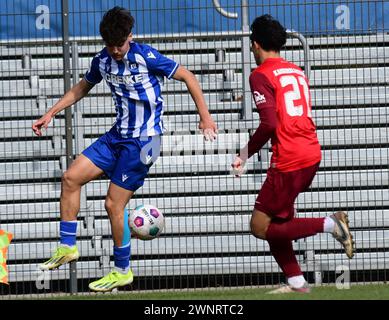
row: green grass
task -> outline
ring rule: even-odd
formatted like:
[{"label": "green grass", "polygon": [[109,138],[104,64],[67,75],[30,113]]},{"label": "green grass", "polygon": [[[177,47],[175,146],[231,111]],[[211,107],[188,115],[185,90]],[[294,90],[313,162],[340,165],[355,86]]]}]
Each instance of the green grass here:
[{"label": "green grass", "polygon": [[328,286],[314,287],[310,294],[293,293],[278,295],[268,295],[265,293],[272,289],[266,288],[249,288],[245,289],[241,288],[221,289],[186,290],[145,292],[139,291],[124,293],[121,292],[113,294],[109,293],[95,294],[87,294],[60,296],[53,296],[47,298],[49,299],[72,300],[389,300],[389,285],[383,284],[358,285],[354,284],[348,289],[339,290],[334,286]]}]

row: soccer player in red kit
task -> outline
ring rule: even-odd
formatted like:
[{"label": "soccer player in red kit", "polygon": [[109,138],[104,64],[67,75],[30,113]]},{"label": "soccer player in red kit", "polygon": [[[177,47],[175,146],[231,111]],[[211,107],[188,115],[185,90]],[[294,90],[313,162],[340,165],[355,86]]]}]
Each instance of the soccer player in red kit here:
[{"label": "soccer player in red kit", "polygon": [[279,52],[286,42],[286,29],[270,15],[262,15],[254,20],[251,26],[251,48],[258,66],[250,76],[250,85],[254,100],[260,115],[260,125],[245,147],[237,155],[232,165],[236,176],[243,174],[245,162],[254,154],[260,150],[267,141],[271,138],[272,156],[266,179],[257,197],[250,223],[253,236],[268,241],[271,252],[287,279],[287,284],[268,293],[309,292],[309,288],[294,254],[292,241],[324,232],[331,233],[343,246],[347,255],[351,259],[354,253],[354,243],[349,230],[347,213],[341,211],[325,218],[296,218],[294,204],[298,195],[309,187],[318,169],[321,158],[321,150],[311,112],[311,101],[308,80],[302,70],[297,66],[283,59]]}]

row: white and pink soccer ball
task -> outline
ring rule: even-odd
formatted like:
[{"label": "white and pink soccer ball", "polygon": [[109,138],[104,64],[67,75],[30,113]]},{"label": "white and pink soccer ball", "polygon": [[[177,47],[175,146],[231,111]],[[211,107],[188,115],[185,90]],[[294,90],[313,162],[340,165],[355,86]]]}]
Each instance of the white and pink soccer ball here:
[{"label": "white and pink soccer ball", "polygon": [[134,210],[130,211],[128,220],[132,235],[142,240],[151,240],[159,236],[162,232],[164,228],[165,224],[164,216],[160,210],[154,206],[145,204],[137,206]]}]

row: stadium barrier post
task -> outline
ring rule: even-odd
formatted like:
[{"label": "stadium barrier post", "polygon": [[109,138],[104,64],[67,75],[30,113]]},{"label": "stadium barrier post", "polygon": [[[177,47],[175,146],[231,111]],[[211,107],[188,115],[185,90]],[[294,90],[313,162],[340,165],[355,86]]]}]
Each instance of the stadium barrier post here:
[{"label": "stadium barrier post", "polygon": [[[71,77],[70,54],[69,29],[69,7],[68,0],[61,0],[62,26],[62,38],[63,56],[64,78],[64,92],[70,91],[71,86],[71,82],[70,75]],[[73,160],[73,142],[72,111],[68,107],[65,111],[65,125],[66,147],[66,164],[67,168],[70,166]],[[70,293],[73,294],[77,293],[77,275],[76,262],[70,262]]]}]

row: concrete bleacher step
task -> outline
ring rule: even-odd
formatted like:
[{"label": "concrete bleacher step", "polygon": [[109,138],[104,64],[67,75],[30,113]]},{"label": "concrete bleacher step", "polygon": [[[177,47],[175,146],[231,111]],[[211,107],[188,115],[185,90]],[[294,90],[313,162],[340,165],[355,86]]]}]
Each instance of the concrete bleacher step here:
[{"label": "concrete bleacher step", "polygon": [[389,258],[388,252],[357,252],[351,260],[347,258],[344,254],[337,253],[315,254],[315,260],[320,266],[323,271],[333,271],[335,270],[339,272],[339,267],[344,267],[350,271],[355,270],[363,271],[364,270],[383,270],[387,269],[387,262]]},{"label": "concrete bleacher step", "polygon": [[[238,193],[233,196],[227,195],[204,195],[198,196],[194,195],[182,197],[178,196],[155,197],[136,195],[130,202],[128,206],[130,210],[141,204],[151,204],[156,206],[161,209],[166,216],[175,215],[210,214],[220,214],[228,212],[239,213],[252,211],[253,207],[260,185],[259,183],[255,191],[248,193],[248,191]],[[296,206],[297,210],[312,213],[326,211],[330,208],[334,211],[344,208],[354,211],[358,208],[366,208],[370,207],[377,211],[380,208],[389,206],[389,195],[386,188],[372,190],[340,190],[334,194],[331,190],[318,192],[308,191],[299,195],[296,201]],[[32,200],[19,203],[10,203],[0,204],[0,210],[3,221],[14,221],[30,219],[58,219],[59,215],[59,197],[50,202],[36,202]],[[106,217],[107,214],[104,208],[104,195],[101,199],[87,200],[87,207],[82,208],[78,216],[81,219],[92,216],[97,217]],[[363,219],[359,215],[357,219]],[[371,220],[365,219],[366,223]],[[94,195],[90,193],[89,197]]]},{"label": "concrete bleacher step", "polygon": [[[359,66],[369,64],[384,64],[389,53],[389,47],[344,47],[346,48],[322,49],[318,49],[314,48],[310,50],[310,55],[309,59],[312,68],[320,67],[349,66]],[[226,69],[237,70],[241,68],[242,56],[240,52],[227,52],[225,62],[217,62],[215,55],[196,55],[192,56],[177,54],[169,55],[172,59],[194,71],[211,70],[219,70],[221,71]],[[281,56],[288,60],[304,68],[304,53],[300,50],[289,50],[281,52]],[[251,62],[250,67],[253,69],[256,65],[253,57],[251,55]],[[81,65],[85,64],[83,61]]]},{"label": "concrete bleacher step", "polygon": [[[142,35],[134,35],[134,42],[147,43],[161,52],[183,51],[185,52],[189,51],[222,50],[231,49],[240,50],[242,47],[242,42],[239,36],[235,37],[228,36],[224,33],[220,33],[220,39],[209,40],[205,39],[198,41],[188,36],[188,39],[177,42],[162,38],[157,41],[142,37]],[[387,33],[375,33],[377,34],[363,35],[343,36],[339,35],[335,36],[330,35],[317,37],[310,37],[306,39],[311,48],[320,47],[326,48],[356,46],[366,45],[375,46],[389,43],[389,38]],[[19,46],[3,44],[0,48],[0,57],[21,57],[27,54],[31,56],[41,55],[54,56],[63,56],[63,47],[55,43],[48,45],[34,43],[33,45],[27,46]],[[76,40],[78,53],[83,55],[88,54],[93,55],[103,48],[104,44],[101,39],[84,39],[82,40]],[[288,50],[293,47],[301,47],[300,41],[293,38],[288,38],[285,46]]]},{"label": "concrete bleacher step", "polygon": [[[46,289],[50,289],[53,281],[67,279],[69,278],[69,265],[65,265],[56,270],[43,272],[38,267],[38,263],[21,263],[17,264],[8,265],[9,281],[10,283],[31,281],[37,284],[37,289],[44,289],[45,283],[46,280]],[[95,260],[91,261],[77,261],[77,279],[91,279],[101,277],[110,271],[110,269],[102,269],[99,260]]]},{"label": "concrete bleacher step", "polygon": [[[370,86],[362,90],[362,87],[338,88],[334,88],[312,89],[312,104],[314,110],[320,107],[341,106],[350,106],[370,104],[386,104],[388,97],[386,86]],[[195,106],[191,97],[188,93],[183,94],[164,94],[163,96],[165,103],[165,111],[170,112],[179,112],[196,111]],[[233,104],[229,104],[235,101],[220,101],[220,93],[211,92],[204,95],[207,104],[218,104],[217,110],[227,110],[231,107],[236,106],[236,102]],[[85,99],[80,103],[87,107],[93,107],[100,106],[100,108],[95,110],[108,112],[111,113],[113,109],[113,105],[112,98],[107,96],[107,100],[98,100],[106,102],[103,104],[88,103],[92,100]],[[106,84],[101,84],[89,92],[92,94],[97,93]],[[48,106],[50,103],[59,100],[49,100]],[[255,108],[254,103],[252,108]]]},{"label": "concrete bleacher step", "polygon": [[[319,129],[326,127],[362,126],[366,125],[373,126],[385,125],[389,120],[389,106],[360,108],[347,108],[338,105],[336,109],[325,109],[313,110],[313,118],[316,125]],[[256,129],[259,125],[259,114],[254,111],[252,120],[248,121],[242,120],[239,113],[218,113],[213,115],[214,120],[218,126],[219,130],[233,130]],[[164,115],[163,122],[167,132],[175,132],[196,131],[200,117],[196,114],[183,114],[179,115]],[[103,134],[111,128],[115,121],[114,116],[108,117],[97,117],[90,118],[83,118],[81,124],[85,135],[99,135]],[[4,130],[7,136],[13,133],[17,134],[16,130],[21,129],[19,134],[28,133],[30,128],[21,128],[17,121],[9,121],[7,127],[8,130]],[[64,121],[57,122],[59,127],[64,127]],[[1,121],[0,123],[0,131],[1,129]]]},{"label": "concrete bleacher step", "polygon": [[[234,207],[227,212],[223,211],[217,213],[199,214],[171,216],[164,212],[163,208],[161,209],[165,214],[165,228],[163,232],[164,237],[179,234],[185,235],[192,234],[209,234],[224,233],[229,234],[237,232],[240,233],[250,233],[249,225],[251,216],[251,213],[241,213],[238,211],[234,212]],[[3,223],[2,228],[13,234],[14,238],[18,240],[47,239],[59,239],[59,215],[58,213],[56,221],[28,222]],[[364,229],[366,232],[373,228],[377,229],[384,229],[389,227],[389,210],[384,210],[364,209],[366,210],[348,211],[351,229]],[[78,220],[77,237],[95,236],[95,235],[107,237],[112,236],[110,222],[107,215],[104,211],[102,219],[95,219],[93,228],[87,228],[83,225],[82,216]],[[298,212],[295,217],[302,218],[314,218],[328,216],[335,212]],[[177,214],[184,212],[185,208],[177,208]],[[100,217],[100,214],[95,215]]]},{"label": "concrete bleacher step", "polygon": [[48,157],[59,157],[66,154],[65,147],[61,139],[58,145],[54,145],[54,143],[51,138],[50,140],[46,140],[24,141],[0,142],[0,159],[4,160],[9,159],[23,159],[27,158],[44,159]]},{"label": "concrete bleacher step", "polygon": [[[208,172],[225,172],[230,170],[230,165],[235,158],[235,154],[208,154],[206,155],[192,155],[170,156],[160,156],[151,168],[149,173],[154,175],[161,174],[170,174],[195,173],[204,174]],[[360,149],[344,149],[322,150],[322,160],[320,164],[320,169],[325,169],[352,166],[356,168],[368,166],[388,166],[389,162],[389,148],[362,148]],[[257,155],[253,155],[251,159],[246,162],[246,166],[247,170],[266,170],[269,166],[269,161],[271,154],[267,148],[263,148],[261,152],[261,160],[258,161]]]},{"label": "concrete bleacher step", "polygon": [[389,206],[389,195],[387,191],[387,186],[381,189],[380,188],[365,190],[356,189],[352,190],[337,190],[334,192],[331,190],[326,190],[319,192],[308,191],[299,195],[296,201],[297,206],[302,210],[311,210],[312,208],[316,208],[316,210],[328,210],[329,207],[338,209],[339,208],[354,208],[365,207],[377,208]]},{"label": "concrete bleacher step", "polygon": [[[42,99],[43,103],[41,108],[38,105],[38,99],[22,99],[8,100],[10,99],[0,100],[0,119],[5,118],[11,118],[15,119],[19,118],[34,117],[39,118],[52,106],[60,99],[58,98],[46,98]],[[115,111],[114,110],[113,101],[111,96],[99,96],[89,95],[76,104],[76,108],[84,115],[91,115],[110,114],[114,115]],[[241,102],[237,101],[220,101],[220,95],[216,94],[207,94],[205,97],[208,103],[208,108],[212,114],[212,112],[228,111],[231,112],[239,112],[241,108]],[[177,107],[171,104],[166,104],[165,110],[165,114],[170,114],[176,112],[196,112],[196,108],[192,100],[185,96],[180,96],[183,101]],[[33,121],[31,119],[31,126]]]},{"label": "concrete bleacher step", "polygon": [[[167,259],[133,260],[131,264],[134,275],[134,281],[137,281],[137,277],[183,276],[186,275],[196,275],[229,274],[234,275],[244,273],[264,273],[279,272],[277,265],[273,258],[268,256],[256,256],[252,257],[240,256],[234,256],[232,257],[187,258]],[[44,278],[49,281],[54,280],[69,279],[69,266],[64,266],[57,270],[42,274],[37,268],[37,264],[18,264],[9,266],[9,281],[13,282],[24,281],[41,281],[42,287]],[[101,267],[99,261],[79,261],[77,264],[77,279],[92,279],[101,277],[107,274],[113,266],[113,261],[107,266]]]},{"label": "concrete bleacher step", "polygon": [[[15,98],[41,95],[50,96],[62,96],[64,93],[64,79],[37,79],[36,85],[31,85],[30,80],[10,80],[6,79],[0,81],[0,90],[1,94],[0,97],[11,97]],[[239,88],[242,80],[237,77],[236,80],[227,82],[223,80],[223,75],[210,77],[208,76],[202,76],[199,81],[204,92],[215,91],[227,91]],[[188,91],[186,85],[178,81],[169,81],[164,86],[163,94],[174,94]],[[105,82],[101,82],[105,85],[98,85],[98,93],[110,96],[110,90],[108,86],[106,86]]]},{"label": "concrete bleacher step", "polygon": [[[331,111],[333,116],[336,113],[341,120],[344,115],[343,108],[347,107],[366,106],[370,105],[372,107],[365,107],[360,110],[367,110],[377,105],[384,105],[383,109],[376,110],[384,114],[377,114],[382,117],[386,117],[386,103],[389,97],[389,94],[385,86],[372,86],[367,88],[353,87],[345,88],[313,89],[311,93],[312,95],[312,105],[313,112],[317,112],[323,108],[330,108],[338,111]],[[15,114],[9,110],[17,104],[12,100],[0,100],[0,106],[3,106],[1,115],[5,117],[30,117],[35,116],[37,119],[47,111],[59,99],[50,99],[46,101],[44,108],[37,108],[37,101],[29,98],[26,100],[17,100],[21,105],[15,108]],[[110,114],[114,115],[114,109],[113,102],[111,97],[97,97],[89,96],[77,104],[78,107],[82,114],[99,116],[102,114]],[[164,110],[167,114],[172,113],[196,112],[196,108],[192,99],[188,93],[174,95],[170,94],[164,96],[165,104]],[[211,113],[223,111],[226,112],[239,112],[241,106],[241,102],[233,101],[221,101],[221,95],[217,93],[204,94]],[[33,120],[24,120],[20,123],[31,123],[25,128],[32,126]],[[38,97],[39,93],[35,89],[34,96]],[[257,112],[254,112],[254,116],[257,117]]]},{"label": "concrete bleacher step", "polygon": [[[154,176],[172,174],[178,175],[193,174],[197,174],[201,175],[218,172],[225,173],[231,170],[230,166],[234,159],[235,154],[229,154],[184,155],[170,156],[160,156],[150,170],[149,174]],[[322,160],[320,164],[320,169],[342,168],[351,166],[356,168],[367,167],[389,167],[389,148],[364,148],[362,149],[346,149],[322,150]],[[40,160],[16,162],[8,162],[0,163],[0,181],[34,180],[59,179],[62,175],[62,169],[59,160],[48,160],[40,159]],[[256,155],[246,163],[246,170],[266,170],[269,165],[269,160],[271,155],[266,148],[261,153],[262,158],[259,162]]]},{"label": "concrete bleacher step", "polygon": [[[163,117],[163,124],[167,131],[168,132],[181,132],[198,131],[198,126],[200,119],[197,114],[182,114],[171,116],[167,115]],[[219,113],[213,115],[213,119],[218,125],[218,130],[239,129],[250,129],[254,126],[252,122],[241,121],[241,117],[239,113]],[[111,129],[115,121],[113,117],[97,117],[95,118],[84,118],[82,121],[83,130],[85,135],[100,135]]]},{"label": "concrete bleacher step", "polygon": [[[353,233],[355,229],[363,229],[367,231],[374,228],[379,229],[383,229],[389,227],[389,210],[385,209],[379,209],[367,208],[369,209],[354,210],[351,205],[349,210],[345,209],[348,215],[349,219],[349,225]],[[302,207],[298,205],[296,207],[297,212],[296,217],[301,218],[308,218],[327,217],[339,210],[330,211],[326,212],[313,211],[309,212],[302,212],[298,210]]]},{"label": "concrete bleacher step", "polygon": [[362,148],[360,149],[356,148],[352,149],[322,150],[322,160],[320,164],[320,168],[329,168],[344,167],[351,166],[356,168],[360,167],[371,166],[381,166],[384,168],[389,166],[389,148]]},{"label": "concrete bleacher step", "polygon": [[[215,176],[209,175],[205,177],[165,178],[149,178],[141,189],[137,193],[138,195],[155,194],[162,194],[199,193],[238,192],[243,190],[248,191],[256,191],[265,180],[266,174],[247,174],[242,176],[238,179],[231,175],[227,176]],[[351,187],[362,188],[384,187],[389,179],[389,169],[384,170],[363,170],[343,171],[345,170],[320,172],[319,171],[311,185],[312,188],[319,188],[334,189]],[[87,192],[96,195],[103,195],[106,193],[108,184],[92,183],[86,186]],[[163,189],[160,188],[163,184]]]},{"label": "concrete bleacher step", "polygon": [[[163,135],[161,150],[162,155],[167,155],[186,154],[198,151],[216,150],[220,153],[235,153],[236,147],[243,147],[248,141],[248,133],[231,133],[229,134],[221,133],[215,141],[211,142],[204,141],[203,135]],[[384,144],[388,142],[389,128],[381,127],[383,128],[361,128],[317,130],[319,142],[324,147],[331,147],[352,146],[362,148],[374,147],[378,144]],[[89,145],[97,139],[84,139],[84,145]]]},{"label": "concrete bleacher step", "polygon": [[[312,70],[309,78],[310,82],[311,89],[319,88],[323,86],[336,86],[375,85],[384,85],[389,74],[389,67],[368,67],[364,68],[326,69]],[[11,80],[5,79],[0,81],[0,91],[4,97],[20,97],[32,95],[39,93],[48,96],[59,96],[64,94],[64,79],[50,79],[42,78],[37,80],[36,88],[32,87],[30,79]],[[233,81],[225,81],[222,74],[210,75],[198,75],[197,77],[204,92],[227,90],[236,90],[241,87],[242,77],[242,73],[235,73]],[[182,92],[186,92],[187,88],[185,84],[179,81],[166,81],[163,90],[164,95],[169,94]],[[103,86],[99,85],[98,93],[105,94],[110,97],[110,89],[104,84]]]},{"label": "concrete bleacher step", "polygon": [[[192,154],[192,152],[204,152],[208,154],[212,154],[216,152],[221,153],[228,153],[235,154],[237,148],[241,148],[247,143],[249,135],[247,131],[242,133],[232,133],[234,134],[222,133],[218,134],[217,139],[213,141],[205,141],[203,135],[199,134],[194,135],[188,134],[166,134],[162,136],[162,141],[160,153],[162,155],[171,155]],[[89,145],[97,139],[94,139],[87,138],[83,140],[85,145]],[[185,133],[189,133],[186,130]]]},{"label": "concrete bleacher step", "polygon": [[[208,196],[167,197],[157,198],[136,196],[130,201],[129,206],[130,210],[141,204],[153,204],[160,208],[166,216],[181,214],[186,216],[194,213],[198,214],[199,212],[209,214],[213,213],[234,212],[246,212],[251,211],[256,197],[256,193],[250,195],[244,194],[233,197],[224,195]],[[59,199],[54,199],[54,202],[35,202],[31,201],[18,203],[10,203],[0,204],[0,211],[2,215],[2,221],[14,221],[30,219],[32,220],[41,219],[58,219],[59,215]],[[88,208],[82,208],[78,216],[81,220],[87,216],[106,217],[107,214],[104,208],[104,200],[87,200]]]},{"label": "concrete bleacher step", "polygon": [[[274,259],[270,256],[240,256],[222,257],[169,259],[135,260],[132,261],[132,269],[135,276],[135,281],[137,281],[137,277],[152,277],[169,276],[206,275],[229,274],[233,275],[246,274],[255,274],[280,273],[281,271]],[[315,255],[316,265],[313,266],[302,263],[301,268],[303,272],[308,271],[336,271],[338,266],[346,266],[351,270],[385,270],[388,257],[387,252],[381,252],[377,253],[356,253],[352,260],[347,259],[344,254],[331,254]],[[64,266],[57,270],[43,275],[37,268],[37,264],[17,264],[9,266],[9,282],[38,281],[43,287],[45,278],[49,281],[56,280],[69,279],[69,266]],[[77,277],[80,279],[92,279],[101,277],[108,273],[113,265],[112,261],[106,268],[101,268],[99,261],[79,261],[77,264]],[[296,255],[299,261],[303,260],[302,256]]]},{"label": "concrete bleacher step", "polygon": [[[172,234],[198,234],[221,233],[250,232],[249,225],[251,214],[242,214],[231,212],[229,213],[221,212],[217,215],[207,214],[178,216],[172,217],[166,214],[165,223],[164,236]],[[59,238],[59,222],[47,221],[49,222],[10,223],[2,224],[2,227],[13,234],[15,239],[21,240],[36,239],[48,239]],[[389,227],[389,210],[364,210],[362,211],[347,211],[349,216],[351,228],[385,228]],[[79,219],[77,236],[91,236],[96,235],[107,236],[111,236],[111,229],[108,217],[101,219],[95,220],[93,229],[84,229],[82,223]],[[321,217],[328,216],[333,213],[317,213],[298,213],[295,217]]]},{"label": "concrete bleacher step", "polygon": [[[366,125],[373,126],[379,126],[387,123],[389,118],[389,106],[384,106],[377,107],[360,107],[346,108],[343,106],[336,106],[332,109],[321,109],[313,110],[313,116],[315,124],[319,128],[340,126],[362,126]],[[220,130],[255,129],[259,126],[259,115],[255,111],[251,120],[243,120],[238,112],[235,113],[218,113],[213,115],[213,119],[217,124]],[[196,114],[183,114],[179,115],[165,115],[163,119],[164,126],[168,132],[196,130],[200,117]],[[111,128],[115,121],[114,115],[108,117],[104,116],[83,118],[80,124],[85,134],[92,135],[103,134]],[[31,136],[32,132],[31,127],[31,121],[26,121],[12,120],[14,121],[0,122],[0,129],[3,133],[4,138],[15,137]],[[64,120],[54,119],[55,126],[63,129],[65,124]],[[53,127],[49,126],[47,133],[48,135],[53,134]]]},{"label": "concrete bleacher step", "polygon": [[[136,282],[138,277],[182,276],[188,275],[239,274],[253,274],[277,273],[281,272],[275,260],[270,256],[240,256],[222,257],[163,259],[141,260],[132,260],[132,267],[135,277]],[[303,272],[308,271],[336,271],[338,266],[344,266],[349,268],[349,270],[382,270],[386,269],[386,261],[388,258],[388,252],[382,252],[374,253],[368,252],[355,253],[354,259],[350,260],[342,253],[332,254],[315,254],[315,265],[313,266],[302,263],[301,268]],[[37,268],[37,264],[17,264],[9,266],[9,281],[13,282],[26,281],[40,281],[43,286],[43,279],[52,280],[60,280],[69,278],[69,266],[64,266],[59,269],[43,275]],[[99,261],[79,261],[77,264],[77,277],[80,279],[92,279],[102,277],[113,267],[112,261],[109,266],[101,267]],[[299,261],[304,261],[302,256],[296,255]]]},{"label": "concrete bleacher step", "polygon": [[[137,195],[157,195],[161,196],[166,195],[179,195],[185,193],[197,194],[198,193],[242,192],[242,190],[255,192],[265,180],[266,174],[248,174],[244,175],[238,179],[231,175],[210,175],[205,177],[199,176],[182,177],[150,178],[146,180],[144,186],[137,191]],[[389,169],[375,170],[368,170],[346,170],[319,172],[312,183],[312,188],[330,189],[359,188],[381,188],[386,186],[389,179]],[[25,183],[10,183],[6,185],[0,185],[0,201],[21,201],[43,199],[57,199],[60,194],[60,183],[48,182],[43,183],[37,182],[33,184]],[[91,182],[85,186],[87,195],[98,197],[104,197],[108,190],[108,181],[101,180]]]},{"label": "concrete bleacher step", "polygon": [[22,220],[33,220],[40,219],[38,220],[47,219],[58,219],[60,211],[59,206],[59,198],[58,201],[48,202],[39,202],[29,201],[22,203],[15,203],[9,202],[4,204],[0,204],[1,219],[4,224],[4,221],[11,221],[16,222]]},{"label": "concrete bleacher step", "polygon": [[[132,238],[131,241],[132,255],[139,255],[144,257],[151,256],[178,255],[184,253],[189,255],[196,254],[232,254],[237,252],[242,253],[254,252],[261,253],[269,252],[269,247],[267,242],[256,238],[249,234],[236,234],[216,235],[211,233],[193,236],[185,235],[169,237],[160,237],[150,241],[145,241]],[[44,245],[35,242],[15,243],[9,249],[8,254],[9,260],[48,259],[52,254],[55,248],[58,244],[58,241],[45,241]],[[357,252],[362,252],[365,250],[386,248],[389,237],[389,230],[371,230],[363,231],[355,230],[353,234]],[[329,234],[321,233],[309,238],[292,243],[295,250],[323,251],[330,250],[336,250],[343,251],[342,245]],[[103,239],[101,242],[101,248],[93,248],[91,240],[79,240],[78,245],[80,253],[83,257],[98,257],[102,255],[113,255],[113,243],[111,239]]]},{"label": "concrete bleacher step", "polygon": [[[326,66],[324,67],[337,66],[359,66],[369,64],[384,64],[389,53],[389,47],[345,47],[343,48],[328,48],[322,49],[313,48],[311,49],[309,58],[312,68]],[[242,54],[239,52],[227,52],[224,62],[218,62],[215,53],[201,53],[193,55],[172,53],[167,56],[190,69],[188,70],[199,71],[217,70],[222,71],[228,69],[233,70],[237,70],[241,69]],[[63,58],[59,56],[55,58],[32,58],[30,69],[34,71],[34,75],[43,76],[50,76],[63,74]],[[0,68],[3,77],[14,77],[19,76],[18,72],[25,75],[22,65],[22,59],[16,60],[12,59],[0,61]],[[288,50],[282,52],[282,56],[289,61],[291,61],[302,67],[304,66],[304,55],[302,50]],[[89,69],[90,63],[94,55],[93,53],[90,57],[83,57],[79,58],[79,69],[85,72]],[[251,55],[251,68],[256,68],[256,63]]]},{"label": "concrete bleacher step", "polygon": [[[169,259],[135,260],[132,261],[132,268],[137,282],[137,277],[183,276],[190,275],[205,275],[228,274],[234,275],[243,274],[253,274],[280,273],[281,271],[274,259],[270,256],[240,256],[222,257]],[[302,271],[336,271],[338,266],[344,266],[349,268],[349,270],[383,270],[387,268],[385,262],[388,258],[387,252],[372,253],[356,253],[353,259],[349,260],[344,254],[315,254],[315,266],[301,264]],[[13,282],[24,281],[41,281],[42,286],[44,278],[49,281],[67,279],[69,278],[69,266],[64,266],[57,270],[43,275],[37,268],[37,264],[17,264],[9,266],[9,281]],[[103,269],[98,261],[79,261],[77,264],[77,275],[79,279],[92,279],[104,276],[113,266],[112,262]],[[304,257],[297,255],[298,260],[302,261]]]},{"label": "concrete bleacher step", "polygon": [[[9,248],[7,256],[8,256],[8,261],[16,260],[29,261],[27,260],[38,259],[43,260],[51,257],[59,243],[58,240],[54,241],[44,241],[37,239],[34,241],[13,243]],[[100,245],[98,247],[94,247],[92,242],[89,238],[88,240],[79,240],[77,244],[79,251],[86,257],[90,256],[93,257],[98,257],[106,254],[107,248]],[[111,241],[110,239],[105,241]]]},{"label": "concrete bleacher step", "polygon": [[[377,126],[384,125],[388,122],[389,116],[389,106],[358,108],[345,108],[338,105],[336,109],[313,110],[314,122],[319,129],[327,127],[360,126]],[[252,120],[242,120],[240,115],[237,111],[236,113],[218,113],[213,115],[213,119],[217,124],[219,130],[246,130],[251,129],[255,130],[259,124],[259,116],[257,112],[254,112]],[[198,131],[199,116],[196,114],[182,114],[180,115],[165,115],[163,119],[164,126],[168,132],[179,132],[182,134],[189,131]],[[0,133],[3,138],[36,138],[31,128],[34,120],[7,120],[5,121],[0,121]],[[82,128],[85,135],[101,135],[110,130],[115,122],[115,116],[97,116],[91,117],[83,118],[79,126]],[[56,134],[64,134],[65,128],[65,120],[56,118],[44,132],[44,136],[52,136]]]},{"label": "concrete bleacher step", "polygon": [[18,118],[35,117],[39,118],[45,112],[47,107],[46,104],[46,99],[42,100],[43,103],[41,104],[42,108],[39,107],[39,101],[36,97],[32,99],[28,99],[0,100],[0,119],[7,118]]},{"label": "concrete bleacher step", "polygon": [[[251,212],[259,189],[259,185],[257,190],[251,194],[243,193],[232,196],[228,195],[219,195],[185,196],[154,197],[137,195],[130,201],[129,206],[130,209],[142,204],[152,204],[163,210],[165,215],[177,214],[188,215],[202,213],[239,212]],[[335,193],[330,190],[327,191],[315,192],[308,191],[299,195],[296,201],[296,207],[300,210],[311,212],[315,210],[325,211],[332,207],[335,212],[340,208],[349,208],[353,210],[356,208],[366,208],[370,207],[376,209],[389,206],[389,195],[386,188],[377,189],[371,190],[340,190]],[[51,218],[58,219],[59,213],[59,200],[58,198],[51,202],[34,202],[34,199],[24,203],[16,203],[12,205],[12,202],[0,205],[2,216],[2,220],[7,220],[14,221],[28,218],[35,219],[42,219]],[[88,200],[88,211],[83,210],[79,215],[79,218],[92,215],[95,216],[102,216],[106,217],[106,213],[104,209],[104,200]]]},{"label": "concrete bleacher step", "polygon": [[[165,224],[164,235],[177,234],[193,234],[202,233],[207,234],[212,233],[249,232],[249,215],[232,214],[232,215],[221,214],[219,215],[201,215],[191,216],[173,217],[165,216]],[[2,224],[2,228],[13,234],[14,238],[18,240],[47,239],[59,239],[59,221],[47,221],[49,222],[8,223]],[[111,236],[111,230],[108,218],[101,220],[102,219],[95,220],[94,228],[86,229],[84,228],[81,220],[78,221],[77,233],[77,237],[82,237],[98,235],[101,236]]]},{"label": "concrete bleacher step", "polygon": [[[388,98],[388,94],[385,86],[370,86],[363,89],[359,87],[320,89],[312,89],[312,100],[313,110],[316,111],[323,107],[331,107],[335,109],[347,106],[372,105],[383,104],[385,105]],[[59,98],[42,99],[42,107],[38,107],[38,101],[40,94],[37,89],[28,89],[30,93],[33,93],[34,99],[24,97],[26,90],[20,91],[20,99],[14,100],[5,99],[0,101],[0,116],[8,118],[26,117],[30,117],[34,116],[38,118],[46,112],[48,108],[58,101]],[[114,114],[113,102],[111,96],[93,96],[102,88],[107,87],[101,84],[91,91],[91,94],[79,102],[77,106],[83,114],[91,115],[108,114]],[[182,94],[164,94],[165,106],[165,112],[169,113],[174,112],[195,112],[196,109],[192,99],[188,93]],[[221,101],[221,97],[220,93],[206,93],[205,98],[211,112],[216,111],[239,111],[241,107],[241,102],[233,101]],[[9,93],[0,91],[6,98],[9,98]]]},{"label": "concrete bleacher step", "polygon": [[366,125],[373,126],[377,126],[382,125],[387,123],[389,119],[389,106],[378,107],[370,106],[366,108],[362,107],[346,108],[343,106],[338,107],[337,109],[335,105],[333,109],[326,109],[312,110],[313,118],[315,123],[317,127],[321,128],[331,126],[331,127],[354,126],[362,126]]},{"label": "concrete bleacher step", "polygon": [[[132,255],[168,255],[179,254],[184,252],[188,254],[211,253],[224,253],[226,254],[234,252],[264,252],[269,251],[268,244],[263,241],[259,242],[256,238],[248,234],[236,235],[226,235],[222,236],[210,234],[208,235],[194,236],[162,237],[149,241],[138,240],[133,238],[131,239]],[[49,259],[58,245],[58,241],[45,241],[43,244],[41,241],[31,242],[18,242],[9,247],[8,254],[8,260],[23,260],[27,261],[33,259]],[[100,247],[92,247],[92,240],[78,240],[78,247],[81,255],[85,257],[98,257],[104,255],[113,255],[113,243],[111,239],[102,239]],[[228,247],[223,246],[228,240],[231,245]]]},{"label": "concrete bleacher step", "polygon": [[[388,246],[387,243],[389,239],[389,230],[382,229],[374,230],[356,230],[352,231],[353,239],[355,242],[355,247],[357,252],[363,252],[364,250],[375,249],[387,249]],[[327,234],[322,233],[312,237],[306,238],[304,242],[304,250],[334,250],[342,248],[339,242],[336,241],[332,236]]]},{"label": "concrete bleacher step", "polygon": [[52,160],[48,161],[36,161],[20,162],[0,163],[0,181],[6,181],[25,180],[38,179],[42,180],[45,179],[60,178],[62,174],[62,170],[60,166],[60,162],[56,160]]}]

